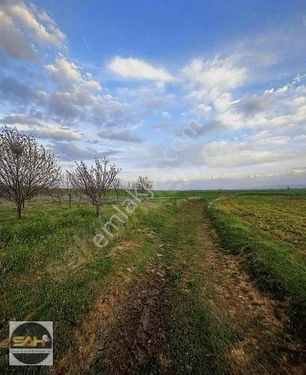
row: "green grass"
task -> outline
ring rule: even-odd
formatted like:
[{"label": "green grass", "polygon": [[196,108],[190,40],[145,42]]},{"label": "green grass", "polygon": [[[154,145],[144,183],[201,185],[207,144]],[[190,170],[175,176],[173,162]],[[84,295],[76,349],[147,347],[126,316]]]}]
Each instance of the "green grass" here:
[{"label": "green grass", "polygon": [[[0,341],[8,337],[8,321],[13,320],[53,320],[55,328],[55,359],[61,358],[72,345],[74,334],[97,297],[120,282],[120,271],[127,268],[132,268],[131,283],[137,282],[160,250],[159,245],[164,244],[163,257],[157,259],[166,271],[166,286],[171,306],[169,329],[166,333],[166,352],[174,361],[173,365],[176,373],[196,373],[198,368],[206,368],[208,373],[224,373],[227,367],[224,352],[236,343],[239,337],[226,317],[218,319],[202,296],[202,292],[211,276],[199,259],[199,248],[197,227],[202,217],[204,207],[209,202],[208,212],[213,223],[218,230],[224,249],[243,257],[251,274],[262,288],[279,296],[288,296],[291,302],[293,322],[302,330],[306,320],[303,306],[306,302],[305,226],[306,191],[274,191],[155,192],[154,199],[145,199],[125,225],[121,226],[115,237],[106,248],[100,249],[94,246],[92,239],[95,234],[114,212],[112,205],[105,205],[101,211],[101,217],[97,218],[93,207],[85,202],[73,201],[73,208],[69,210],[66,199],[61,207],[41,195],[26,206],[22,220],[16,220],[14,205],[0,201]],[[139,244],[132,252],[122,253],[115,257],[110,255],[112,250],[120,241],[130,241]],[[1,353],[0,368],[7,372],[7,352]],[[146,235],[153,230],[154,236]]]},{"label": "green grass", "polygon": [[290,298],[292,310],[292,320],[298,330],[305,327],[306,321],[305,311],[306,295],[306,273],[305,240],[306,196],[302,194],[294,195],[290,192],[282,195],[255,196],[249,195],[220,199],[208,205],[208,210],[211,220],[218,230],[223,248],[235,254],[241,254],[244,258],[251,274],[263,290],[274,293],[278,297],[286,296]]},{"label": "green grass", "polygon": [[[0,228],[1,248],[1,297],[0,314],[1,318],[0,333],[0,341],[8,336],[8,321],[13,320],[50,320],[54,322],[56,339],[55,344],[55,358],[59,358],[66,352],[73,342],[73,336],[84,315],[89,311],[97,295],[105,292],[108,287],[116,283],[120,269],[133,266],[137,275],[141,273],[154,253],[151,244],[154,239],[146,238],[143,246],[130,253],[123,253],[113,258],[109,254],[115,242],[122,241],[134,241],[141,244],[146,234],[136,231],[142,227],[146,227],[151,215],[155,215],[155,210],[151,210],[145,205],[138,207],[130,221],[120,229],[113,243],[102,249],[96,248],[92,241],[93,236],[99,228],[113,213],[111,207],[105,207],[101,217],[97,219],[92,208],[88,206],[71,210],[51,207],[44,205],[42,213],[36,206],[20,221],[12,218],[7,222],[3,220]],[[7,358],[3,354],[0,365],[7,362]]]},{"label": "green grass", "polygon": [[161,191],[154,191],[154,195],[156,198],[179,199],[186,199],[192,197],[197,197],[202,198],[208,201],[215,199],[222,196],[244,196],[271,197],[284,196],[291,197],[304,196],[305,198],[306,193],[306,189],[297,189],[281,190],[277,189],[267,190],[262,189],[244,190],[220,190],[201,190],[179,191],[175,190]]},{"label": "green grass", "polygon": [[233,214],[242,219],[263,234],[268,236],[272,240],[281,241],[293,249],[296,254],[302,257],[306,257],[306,237],[305,233],[306,205],[306,195],[287,195],[267,195],[263,196],[247,195],[227,197],[227,199],[223,199],[217,203],[218,207],[229,214]]},{"label": "green grass", "polygon": [[229,365],[225,357],[227,350],[239,340],[239,335],[224,315],[221,321],[211,309],[210,303],[203,298],[203,290],[207,287],[210,276],[205,264],[201,257],[201,245],[198,241],[198,227],[202,219],[204,204],[202,200],[188,201],[182,206],[173,230],[177,234],[172,237],[171,246],[168,251],[168,263],[173,269],[169,275],[170,279],[170,298],[172,311],[169,324],[171,328],[167,335],[168,356],[174,360],[173,369],[174,373],[184,374],[188,373],[215,374],[224,374]]}]

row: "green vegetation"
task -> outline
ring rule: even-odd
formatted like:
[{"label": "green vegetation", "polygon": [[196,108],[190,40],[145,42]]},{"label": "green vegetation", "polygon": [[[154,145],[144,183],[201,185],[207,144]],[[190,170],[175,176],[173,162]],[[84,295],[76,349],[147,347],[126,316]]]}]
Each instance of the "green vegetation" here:
[{"label": "green vegetation", "polygon": [[[202,244],[198,236],[199,228],[202,222],[204,205],[202,200],[192,200],[182,206],[176,221],[172,227],[171,241],[167,250],[167,257],[168,265],[172,267],[169,276],[170,282],[169,291],[172,310],[169,324],[172,328],[167,336],[168,356],[173,359],[173,372],[183,374],[189,373],[222,374],[228,370],[230,365],[224,355],[239,339],[239,334],[225,315],[221,321],[211,307],[210,300],[203,299],[203,293],[208,286],[209,282],[216,282],[211,274],[201,254]],[[210,297],[216,298],[216,295]]]},{"label": "green vegetation", "polygon": [[[202,220],[204,204],[203,200],[178,200],[172,205],[164,205],[153,213],[148,216],[145,226],[149,227],[155,237],[155,250],[159,256],[152,260],[151,266],[162,279],[161,289],[167,306],[156,312],[154,318],[156,326],[154,328],[157,332],[163,328],[162,334],[164,338],[156,349],[158,353],[163,346],[164,358],[171,358],[171,372],[176,373],[188,373],[223,374],[230,365],[224,354],[239,340],[239,335],[227,317],[223,316],[222,322],[212,311],[209,302],[202,298],[203,292],[208,283],[207,278],[211,278],[206,264],[199,260],[201,245],[198,236],[198,227]],[[142,317],[133,317],[131,323],[125,315],[134,313],[129,311],[129,301],[125,301],[124,308],[113,322],[111,331],[115,332],[114,337],[108,336],[98,344],[104,349],[97,357],[91,368],[91,373],[115,373],[119,362],[121,371],[127,373],[130,367],[124,367],[131,357],[135,356],[132,347],[137,345],[137,334],[141,326]],[[165,371],[165,365],[160,361],[159,354],[147,352],[147,359],[140,365],[133,370],[140,373],[157,373]],[[145,280],[137,278],[131,288],[131,296],[134,289],[140,288],[142,292],[148,295],[152,294],[152,289],[147,289]],[[134,328],[135,332],[132,336],[133,345],[125,341],[126,330],[130,335]],[[130,349],[118,357],[121,347]],[[121,339],[124,343],[118,348],[116,342]],[[143,224],[139,223],[138,228],[144,229]],[[129,324],[135,324],[136,319],[136,327],[129,327]],[[144,300],[141,304],[146,305],[148,301]],[[120,339],[116,336],[120,330]],[[120,319],[124,322],[121,328]],[[158,292],[153,289],[153,295]],[[153,334],[152,341],[156,340]]]},{"label": "green vegetation", "polygon": [[[57,365],[76,346],[75,337],[99,297],[116,296],[117,304],[109,313],[99,344],[104,351],[97,351],[88,366],[94,374],[109,370],[109,362],[117,362],[115,353],[123,351],[122,358],[137,358],[137,354],[128,352],[132,346],[129,335],[134,338],[143,319],[142,307],[152,303],[152,320],[156,325],[149,334],[159,344],[146,352],[144,359],[130,367],[145,373],[171,370],[176,373],[192,373],[223,374],[231,371],[236,365],[231,355],[248,337],[246,331],[255,330],[254,337],[260,336],[262,327],[256,320],[245,323],[245,319],[256,307],[251,307],[240,320],[240,300],[237,296],[234,316],[230,315],[232,299],[236,296],[230,294],[236,283],[229,272],[223,281],[219,278],[227,271],[227,265],[219,266],[229,253],[234,254],[236,259],[243,259],[247,269],[263,290],[279,297],[289,296],[293,322],[302,332],[305,322],[306,280],[305,243],[306,191],[251,191],[247,192],[223,191],[203,192],[192,191],[188,192],[156,192],[153,199],[145,198],[125,223],[119,225],[114,237],[106,247],[99,248],[94,245],[93,237],[116,211],[111,205],[104,205],[99,218],[95,216],[94,208],[84,201],[80,203],[76,196],[69,210],[67,198],[60,206],[44,196],[38,196],[25,206],[25,216],[20,220],[15,219],[15,207],[9,203],[0,201],[0,299],[0,343],[8,337],[8,321],[13,320],[52,320],[55,328],[55,360]],[[217,228],[223,249],[218,249],[218,241],[212,235],[207,213],[213,226]],[[0,369],[7,372],[7,351],[2,351],[0,358]],[[127,194],[122,191],[117,204],[119,208]],[[159,302],[150,297],[148,302],[145,297],[159,295]],[[123,286],[126,290],[120,298],[118,292]],[[269,360],[261,351],[259,358]],[[115,200],[115,192],[109,198]],[[40,369],[38,374],[48,370]],[[135,321],[136,327],[129,326]]]},{"label": "green vegetation", "polygon": [[291,190],[283,194],[255,195],[242,195],[224,197],[209,204],[208,212],[219,233],[223,247],[234,253],[244,255],[246,262],[251,273],[262,289],[272,292],[279,297],[290,296],[292,308],[292,317],[298,329],[302,328],[306,323],[305,313],[300,314],[302,309],[306,302],[306,228],[305,224],[306,214],[306,196],[305,191],[298,191],[294,194]]},{"label": "green vegetation", "polygon": [[[0,340],[6,338],[8,334],[8,320],[52,320],[55,325],[55,333],[57,337],[55,350],[57,358],[67,351],[73,340],[73,333],[82,318],[89,310],[98,293],[103,293],[110,284],[115,283],[119,268],[134,266],[136,274],[143,268],[150,257],[153,250],[147,242],[139,250],[132,253],[123,253],[118,257],[110,257],[111,245],[102,249],[95,247],[92,240],[95,233],[114,212],[111,207],[106,205],[100,218],[95,217],[93,208],[86,204],[79,208],[69,210],[51,206],[45,203],[42,210],[41,202],[36,201],[28,211],[26,217],[19,221],[14,218],[14,212],[7,205],[3,210],[7,214],[11,213],[13,218],[1,217],[0,237],[1,241],[1,300],[0,313],[1,319]],[[140,242],[145,235],[137,232],[137,228],[148,220],[149,211],[146,205],[138,208],[133,217],[118,233],[116,241],[124,240]],[[6,359],[2,357],[2,364],[6,363]]]}]

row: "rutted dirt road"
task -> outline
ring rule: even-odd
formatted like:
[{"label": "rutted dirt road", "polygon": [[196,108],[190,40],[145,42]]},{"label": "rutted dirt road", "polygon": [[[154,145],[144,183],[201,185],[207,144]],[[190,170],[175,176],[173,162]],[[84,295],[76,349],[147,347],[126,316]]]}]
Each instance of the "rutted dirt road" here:
[{"label": "rutted dirt road", "polygon": [[[286,301],[276,301],[259,291],[249,277],[239,257],[225,253],[218,243],[217,235],[211,227],[202,202],[190,202],[182,209],[175,210],[172,226],[163,230],[162,235],[156,233],[156,255],[144,273],[133,283],[124,283],[118,292],[111,290],[109,296],[98,300],[93,312],[86,317],[83,325],[76,335],[75,347],[59,362],[56,373],[126,374],[145,373],[167,373],[274,374],[303,374],[306,370],[302,357],[304,348],[301,342],[286,331],[288,318]],[[181,322],[179,318],[180,311],[186,308],[187,319],[192,320],[192,314],[198,315],[197,306],[201,307],[200,312],[204,311],[206,318],[195,325]],[[172,334],[180,335],[180,342],[171,341]],[[92,345],[84,348],[84,337],[88,337]],[[233,332],[234,339],[227,339],[228,331]],[[173,355],[176,345],[181,352]],[[219,332],[218,337],[214,335],[214,328]],[[211,327],[205,326],[208,321]],[[196,292],[196,298],[191,294]],[[77,368],[71,364],[77,364]]]}]

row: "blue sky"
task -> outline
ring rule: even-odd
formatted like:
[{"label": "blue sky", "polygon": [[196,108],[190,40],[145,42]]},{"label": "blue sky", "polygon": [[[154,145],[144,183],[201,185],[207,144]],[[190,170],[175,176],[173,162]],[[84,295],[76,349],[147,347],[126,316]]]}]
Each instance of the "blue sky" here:
[{"label": "blue sky", "polygon": [[88,164],[97,156],[107,155],[122,168],[122,180],[134,180],[137,175],[147,175],[154,179],[156,188],[236,188],[291,185],[296,187],[306,183],[306,3],[302,1],[276,1],[272,0],[242,1],[81,1],[39,1],[3,0],[0,10],[0,67],[0,122],[32,134],[42,143],[52,149],[60,159],[64,168],[69,168],[75,160],[85,160]]}]

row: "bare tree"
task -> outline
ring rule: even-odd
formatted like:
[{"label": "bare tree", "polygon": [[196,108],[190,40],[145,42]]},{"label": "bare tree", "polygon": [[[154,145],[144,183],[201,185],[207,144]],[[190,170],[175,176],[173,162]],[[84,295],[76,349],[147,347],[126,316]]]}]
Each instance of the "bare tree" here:
[{"label": "bare tree", "polygon": [[73,185],[71,179],[71,177],[68,171],[67,170],[65,176],[63,176],[63,186],[68,196],[68,205],[69,209],[70,209],[72,205],[72,201],[73,191],[74,193]]},{"label": "bare tree", "polygon": [[151,190],[153,186],[153,182],[147,177],[145,177],[139,176],[135,184],[135,186],[136,190],[142,193],[146,193]]},{"label": "bare tree", "polygon": [[57,201],[61,207],[62,201],[63,196],[64,198],[65,192],[65,191],[59,183],[59,186],[55,186],[55,187],[49,189],[48,192],[49,195],[52,199],[53,203]]},{"label": "bare tree", "polygon": [[56,158],[47,150],[42,146],[38,145],[34,138],[18,131],[16,127],[12,128],[4,127],[0,134],[0,181],[2,196],[15,203],[17,210],[17,217],[21,219],[21,213],[24,202],[32,197],[43,189],[53,187],[60,175],[60,167]]},{"label": "bare tree", "polygon": [[119,197],[119,192],[122,186],[121,182],[119,178],[115,178],[113,182],[112,187],[115,191],[117,199],[118,201]]},{"label": "bare tree", "polygon": [[59,177],[55,184],[47,190],[47,196],[48,194],[51,198],[53,203],[57,202],[61,207],[62,203],[62,199],[65,195],[66,194],[64,180],[65,182],[65,176],[62,172],[59,176]]},{"label": "bare tree", "polygon": [[82,202],[84,197],[83,190],[78,190],[74,189],[74,191],[78,197],[79,198],[78,201],[78,206],[79,208]]},{"label": "bare tree", "polygon": [[124,187],[126,191],[127,190],[130,191],[130,190],[134,190],[134,185],[136,184],[129,181],[127,181]]},{"label": "bare tree", "polygon": [[54,187],[48,190],[48,194],[52,199],[53,203],[57,201],[61,207],[62,202],[62,198],[64,198],[67,194],[68,196],[68,204],[69,210],[72,206],[72,196],[77,193],[81,196],[82,195],[82,191],[76,192],[74,188],[71,180],[71,176],[68,170],[64,173],[62,173],[59,179]]},{"label": "bare tree", "polygon": [[68,172],[72,184],[74,188],[83,191],[89,198],[92,203],[96,208],[96,213],[98,217],[100,212],[100,208],[102,205],[106,196],[110,190],[114,181],[114,180],[120,171],[115,164],[109,164],[109,159],[105,158],[101,159],[95,158],[95,166],[88,167],[82,160],[80,163],[76,163],[76,169],[72,172]]}]

